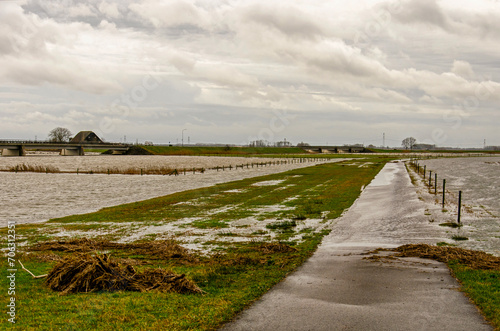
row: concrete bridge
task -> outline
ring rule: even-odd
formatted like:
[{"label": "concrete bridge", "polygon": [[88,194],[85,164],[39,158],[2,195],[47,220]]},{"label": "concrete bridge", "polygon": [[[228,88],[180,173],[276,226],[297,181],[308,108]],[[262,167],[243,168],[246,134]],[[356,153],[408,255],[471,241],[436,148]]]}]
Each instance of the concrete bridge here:
[{"label": "concrete bridge", "polygon": [[361,146],[305,146],[301,148],[307,151],[319,153],[361,153],[366,152],[366,151],[365,147]]},{"label": "concrete bridge", "polygon": [[84,142],[80,143],[68,142],[31,141],[0,140],[0,149],[2,152],[2,156],[26,156],[26,150],[60,150],[60,155],[73,156],[84,155],[84,149],[108,149],[113,151],[113,154],[124,154],[132,145],[116,143],[92,142]]}]

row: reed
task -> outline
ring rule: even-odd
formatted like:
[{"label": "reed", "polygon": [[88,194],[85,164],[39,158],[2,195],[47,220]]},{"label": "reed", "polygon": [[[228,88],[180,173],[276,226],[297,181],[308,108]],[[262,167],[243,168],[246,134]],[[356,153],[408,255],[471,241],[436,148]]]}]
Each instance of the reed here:
[{"label": "reed", "polygon": [[48,173],[61,173],[60,169],[54,166],[48,165],[44,166],[38,165],[30,165],[22,163],[12,167],[8,168],[9,173],[10,172],[27,172]]}]

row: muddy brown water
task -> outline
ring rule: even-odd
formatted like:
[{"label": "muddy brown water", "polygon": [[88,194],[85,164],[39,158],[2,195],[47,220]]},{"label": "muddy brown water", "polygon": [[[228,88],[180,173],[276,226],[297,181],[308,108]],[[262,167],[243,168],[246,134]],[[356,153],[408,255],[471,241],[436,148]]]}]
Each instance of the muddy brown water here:
[{"label": "muddy brown water", "polygon": [[[223,171],[209,170],[202,174],[201,173],[172,176],[151,175],[143,176],[138,175],[74,174],[16,173],[0,172],[0,200],[2,204],[0,211],[0,226],[6,226],[8,221],[15,221],[19,224],[41,222],[53,218],[90,212],[106,207],[144,200],[186,190],[210,186],[220,183],[281,172],[293,169],[314,165],[314,162],[300,163],[232,169]],[[25,157],[0,157],[0,169],[22,163],[33,165],[52,165],[63,171],[74,169],[91,169],[113,167],[127,168],[129,167],[162,166],[181,168],[226,166],[271,161],[263,158],[225,157],[173,156],[95,156],[73,157],[49,156],[29,156]],[[342,161],[337,158],[334,162]]]}]

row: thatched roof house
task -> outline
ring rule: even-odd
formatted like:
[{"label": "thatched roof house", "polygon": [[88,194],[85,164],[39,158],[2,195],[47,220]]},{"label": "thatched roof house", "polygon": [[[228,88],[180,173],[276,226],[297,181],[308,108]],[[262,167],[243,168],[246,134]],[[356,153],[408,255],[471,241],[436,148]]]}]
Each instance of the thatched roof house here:
[{"label": "thatched roof house", "polygon": [[69,142],[74,143],[101,143],[103,142],[94,132],[90,131],[81,131]]}]

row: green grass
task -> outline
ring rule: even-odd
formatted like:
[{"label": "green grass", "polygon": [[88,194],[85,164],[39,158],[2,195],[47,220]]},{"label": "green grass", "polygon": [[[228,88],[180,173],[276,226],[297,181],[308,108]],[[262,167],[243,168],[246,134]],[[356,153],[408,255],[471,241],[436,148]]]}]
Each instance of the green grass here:
[{"label": "green grass", "polygon": [[322,158],[326,159],[335,158],[362,158],[371,157],[374,156],[368,153],[344,154],[323,154],[309,153],[302,149],[297,147],[289,147],[285,148],[273,147],[219,147],[173,146],[139,146],[146,151],[156,155],[195,155],[218,156],[236,156],[269,157],[292,158]]},{"label": "green grass", "polygon": [[450,246],[448,247],[453,247],[457,246],[455,244],[451,244],[444,242],[439,242],[435,245],[437,246],[442,247]]},{"label": "green grass", "polygon": [[269,229],[274,230],[287,231],[292,229],[292,228],[297,226],[297,224],[294,219],[291,221],[285,221],[277,222],[266,225],[266,228]]},{"label": "green grass", "polygon": [[457,235],[453,235],[455,236],[452,236],[452,239],[456,241],[464,241],[469,240],[469,238],[464,236]]},{"label": "green grass", "polygon": [[226,222],[219,220],[205,220],[201,221],[196,221],[192,222],[192,226],[198,228],[202,229],[215,228],[217,229],[230,227],[229,226]]},{"label": "green grass", "polygon": [[461,289],[479,308],[485,317],[492,323],[496,330],[500,330],[500,271],[496,270],[474,270],[465,266],[453,262],[448,264],[454,275],[458,279],[462,286]]},{"label": "green grass", "polygon": [[479,153],[484,154],[499,154],[500,152],[498,151],[473,150],[459,150],[461,149],[453,150],[418,150],[392,149],[385,149],[369,148],[368,150],[375,153],[413,153],[432,154],[430,155],[437,154],[462,154],[466,153],[475,154]]},{"label": "green grass", "polygon": [[241,155],[264,154],[301,154],[306,153],[301,148],[293,147],[287,148],[265,147],[197,147],[163,146],[140,146],[144,149],[156,155]]},{"label": "green grass", "polygon": [[[185,295],[166,293],[133,293],[129,292],[73,294],[61,296],[45,287],[42,280],[34,280],[25,272],[19,270],[16,275],[17,322],[13,329],[114,330],[215,330],[257,299],[306,260],[329,231],[311,228],[299,232],[294,225],[302,222],[295,218],[299,212],[305,218],[327,222],[341,215],[359,196],[361,187],[367,185],[390,158],[371,158],[372,164],[364,167],[348,166],[342,163],[329,163],[272,175],[235,181],[201,189],[185,191],[154,199],[103,209],[98,212],[55,219],[43,224],[18,225],[16,231],[19,247],[18,258],[35,274],[46,274],[56,262],[42,259],[46,252],[25,254],[22,250],[37,242],[50,239],[60,229],[95,232],[101,223],[103,230],[117,230],[95,236],[100,239],[117,240],[145,227],[171,225],[180,220],[194,219],[171,233],[157,233],[146,235],[137,240],[145,241],[169,235],[182,243],[202,232],[219,234],[206,239],[196,237],[199,243],[216,254],[209,256],[199,254],[197,262],[183,263],[176,260],[164,260],[148,256],[138,256],[126,251],[111,251],[112,256],[119,258],[135,258],[147,264],[136,268],[160,267],[184,274],[207,293],[203,295]],[[232,226],[232,222],[256,216],[276,224],[276,228],[251,231],[247,236],[236,231],[247,230],[245,226]],[[275,234],[275,239],[292,246],[296,249],[288,252],[266,252],[259,249],[260,242],[270,241],[270,233]],[[256,186],[251,184],[270,180],[283,180],[278,186]],[[0,286],[7,289],[5,259],[3,259]],[[277,205],[288,207],[278,213],[269,207]],[[6,328],[9,323],[4,318],[0,327]],[[225,192],[234,189],[243,190],[237,194]],[[7,229],[0,229],[5,239]]]}]

